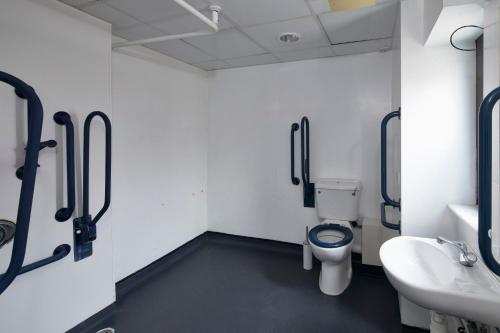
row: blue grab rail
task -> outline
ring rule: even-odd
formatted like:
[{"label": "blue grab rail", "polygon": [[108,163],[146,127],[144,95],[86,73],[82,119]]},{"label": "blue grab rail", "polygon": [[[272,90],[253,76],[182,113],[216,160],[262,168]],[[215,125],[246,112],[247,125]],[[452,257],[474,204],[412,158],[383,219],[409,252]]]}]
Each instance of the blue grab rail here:
[{"label": "blue grab rail", "polygon": [[385,202],[393,207],[398,208],[400,207],[400,202],[390,198],[387,192],[387,126],[389,121],[393,118],[402,116],[400,110],[391,112],[384,117],[381,124],[381,193],[383,198]]},{"label": "blue grab rail", "polygon": [[[83,216],[75,219],[73,223],[74,227],[74,251],[75,261],[81,260],[92,255],[92,242],[97,238],[96,229],[96,224],[109,208],[111,199],[111,168],[112,128],[111,123],[107,115],[100,111],[94,111],[89,114],[86,119],[84,125],[84,141],[83,172]],[[105,194],[103,207],[98,212],[93,219],[89,212],[89,173],[90,147],[90,126],[94,117],[99,117],[103,120],[105,127],[105,179],[104,194]]]},{"label": "blue grab rail", "polygon": [[74,127],[70,116],[67,112],[61,111],[53,115],[54,121],[58,124],[66,127],[66,144],[67,184],[67,207],[60,208],[55,215],[55,219],[60,222],[67,221],[73,214],[75,207],[75,173],[74,150]]},{"label": "blue grab rail", "polygon": [[5,83],[13,87],[17,95],[27,100],[28,124],[28,137],[25,155],[25,160],[19,201],[17,215],[16,229],[10,263],[6,271],[0,278],[0,295],[8,287],[19,273],[22,267],[26,251],[33,196],[37,169],[43,118],[43,108],[40,100],[33,88],[21,80],[7,73],[0,71],[0,81]]},{"label": "blue grab rail", "polygon": [[400,224],[391,223],[387,221],[386,214],[386,208],[387,206],[391,206],[390,204],[383,202],[380,204],[381,214],[381,221],[383,226],[390,229],[395,230],[400,230]]},{"label": "blue grab rail", "polygon": [[309,137],[309,122],[308,118],[304,116],[301,120],[301,126],[300,124],[301,134],[301,157],[302,179],[303,185],[304,207],[315,208],[315,184],[310,182],[310,160]]},{"label": "blue grab rail", "polygon": [[386,207],[389,206],[400,209],[400,202],[393,199],[388,195],[387,190],[387,126],[390,120],[396,117],[401,118],[401,109],[391,112],[384,117],[381,124],[381,194],[384,200],[381,204],[381,219],[382,225],[390,229],[395,230],[400,230],[400,224],[389,223],[386,219]]},{"label": "blue grab rail", "polygon": [[491,244],[491,233],[492,221],[491,222],[492,199],[492,115],[494,107],[500,99],[500,86],[488,94],[482,103],[479,112],[479,182],[478,186],[479,202],[479,215],[478,238],[479,247],[481,255],[485,263],[495,274],[500,276],[500,263],[497,262],[493,254]]}]

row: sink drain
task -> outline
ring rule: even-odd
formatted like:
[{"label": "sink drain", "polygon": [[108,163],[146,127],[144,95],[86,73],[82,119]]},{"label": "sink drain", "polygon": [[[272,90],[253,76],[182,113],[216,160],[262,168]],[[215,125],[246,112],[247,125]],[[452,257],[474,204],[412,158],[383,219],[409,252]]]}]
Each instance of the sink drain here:
[{"label": "sink drain", "polygon": [[97,333],[115,333],[115,330],[112,328],[105,328],[103,329],[102,329],[96,332]]}]

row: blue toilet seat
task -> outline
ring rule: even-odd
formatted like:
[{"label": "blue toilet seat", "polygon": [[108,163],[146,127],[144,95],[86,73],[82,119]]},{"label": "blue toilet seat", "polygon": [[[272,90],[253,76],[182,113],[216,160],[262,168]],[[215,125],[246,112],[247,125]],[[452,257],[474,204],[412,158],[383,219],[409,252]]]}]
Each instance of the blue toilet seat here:
[{"label": "blue toilet seat", "polygon": [[[317,246],[325,248],[338,248],[346,245],[350,243],[353,239],[353,235],[352,231],[348,228],[339,224],[322,224],[312,228],[309,232],[309,238],[310,242],[311,242]],[[343,239],[336,242],[325,242],[318,239],[318,234],[323,231],[330,231],[328,230],[338,232],[344,235]]]}]

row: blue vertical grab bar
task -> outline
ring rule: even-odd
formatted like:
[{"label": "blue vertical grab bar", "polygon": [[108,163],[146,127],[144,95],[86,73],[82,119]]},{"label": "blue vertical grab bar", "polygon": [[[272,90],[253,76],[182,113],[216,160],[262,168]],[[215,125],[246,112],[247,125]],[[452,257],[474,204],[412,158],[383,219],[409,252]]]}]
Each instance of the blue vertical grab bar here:
[{"label": "blue vertical grab bar", "polygon": [[479,197],[479,215],[478,238],[479,247],[481,255],[485,263],[495,274],[500,276],[500,263],[497,262],[493,254],[491,245],[492,241],[491,238],[492,216],[491,212],[492,208],[492,124],[492,115],[494,107],[500,99],[500,86],[488,94],[481,105],[479,113],[479,187],[478,191]]},{"label": "blue vertical grab bar", "polygon": [[53,115],[54,121],[58,124],[66,127],[66,143],[67,181],[67,207],[60,208],[55,215],[55,219],[60,222],[67,221],[73,214],[75,207],[75,174],[74,151],[74,127],[70,116],[67,112],[61,111]]},{"label": "blue vertical grab bar", "polygon": [[303,187],[304,207],[315,208],[315,184],[310,182],[310,161],[309,138],[309,122],[308,118],[304,116],[301,120],[301,126],[300,124],[301,134],[301,159],[302,177]]},{"label": "blue vertical grab bar", "polygon": [[381,124],[381,193],[384,200],[387,204],[393,207],[399,208],[401,203],[390,198],[387,192],[387,126],[389,121],[393,118],[401,116],[401,110],[391,112],[384,117]]},{"label": "blue vertical grab bar", "polygon": [[299,124],[294,122],[291,126],[290,139],[290,146],[291,152],[290,150],[291,164],[291,181],[293,185],[299,185],[300,183],[300,179],[296,177],[295,176],[295,132],[299,130]]}]

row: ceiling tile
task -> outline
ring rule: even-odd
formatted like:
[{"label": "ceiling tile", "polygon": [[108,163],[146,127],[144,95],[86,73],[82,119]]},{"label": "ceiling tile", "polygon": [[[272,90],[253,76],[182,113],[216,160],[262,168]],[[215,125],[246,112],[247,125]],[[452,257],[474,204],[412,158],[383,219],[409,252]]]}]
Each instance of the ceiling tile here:
[{"label": "ceiling tile", "polygon": [[164,35],[164,33],[146,24],[140,24],[135,26],[127,28],[121,29],[113,29],[113,34],[122,38],[129,40],[129,41],[162,36]]},{"label": "ceiling tile", "polygon": [[91,2],[95,2],[95,0],[58,0],[60,1],[71,6],[80,6]]},{"label": "ceiling tile", "polygon": [[[269,50],[287,50],[311,48],[330,45],[330,44],[324,33],[320,28],[318,24],[312,16],[286,21],[284,21],[244,28],[242,29],[257,42],[261,45]],[[285,32],[292,32],[300,34],[300,38],[298,42],[286,44],[278,40],[280,34]]]},{"label": "ceiling tile", "polygon": [[265,51],[246,36],[235,29],[221,30],[218,33],[206,36],[194,37],[185,40],[189,43],[193,45],[207,53],[219,59],[227,59],[265,53]]},{"label": "ceiling tile", "polygon": [[82,6],[81,10],[91,15],[99,18],[112,24],[113,27],[120,28],[127,27],[139,24],[140,22],[130,16],[107,5],[102,3],[93,3],[93,4]]},{"label": "ceiling tile", "polygon": [[[145,23],[148,22],[185,14],[186,10],[171,0],[107,0],[105,3],[124,12]],[[202,9],[208,6],[207,4],[200,0],[188,0],[189,4],[197,9]]]},{"label": "ceiling tile", "polygon": [[279,58],[284,61],[297,61],[302,60],[319,58],[330,57],[334,56],[333,52],[330,47],[326,46],[327,47],[323,47],[308,49],[298,50],[283,52],[276,52],[275,55]]},{"label": "ceiling tile", "polygon": [[[207,25],[191,14],[185,14],[174,17],[152,22],[150,24],[155,27],[169,34],[176,34],[208,29]],[[223,15],[220,15],[219,20],[219,30],[226,29],[232,27],[231,23],[226,20]],[[210,12],[209,10],[203,10],[202,13],[209,18]]]},{"label": "ceiling tile", "polygon": [[392,38],[386,38],[384,39],[380,39],[361,42],[348,43],[335,45],[332,46],[332,49],[335,55],[341,56],[342,55],[348,55],[365,53],[376,52],[386,50],[391,48],[392,42]]},{"label": "ceiling tile", "polygon": [[252,66],[256,65],[269,64],[279,62],[279,59],[274,56],[270,54],[262,54],[260,55],[255,55],[251,56],[225,60],[227,63],[234,67]]},{"label": "ceiling tile", "polygon": [[383,3],[378,5],[371,7],[349,11],[324,13],[318,17],[333,44],[356,41],[361,41],[381,38],[392,37],[394,24],[397,16],[398,3]]},{"label": "ceiling tile", "polygon": [[214,59],[213,57],[203,52],[181,40],[171,40],[162,42],[149,44],[147,47],[156,51],[177,59],[181,61],[186,62],[191,64],[196,63],[206,62]]},{"label": "ceiling tile", "polygon": [[230,65],[223,61],[217,60],[213,61],[211,61],[195,64],[193,65],[195,66],[202,69],[207,70],[215,70],[228,68],[232,67]]},{"label": "ceiling tile", "polygon": [[310,0],[309,3],[314,13],[319,15],[320,14],[330,12],[331,10],[328,0]]},{"label": "ceiling tile", "polygon": [[218,0],[214,2],[221,6],[223,13],[238,25],[245,26],[267,23],[311,15],[310,11],[304,0]]}]

